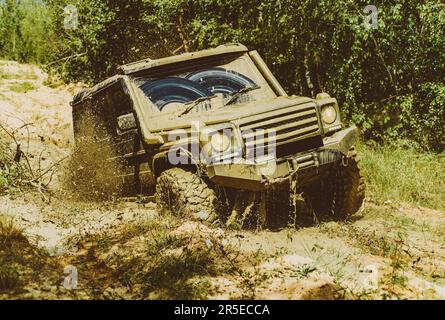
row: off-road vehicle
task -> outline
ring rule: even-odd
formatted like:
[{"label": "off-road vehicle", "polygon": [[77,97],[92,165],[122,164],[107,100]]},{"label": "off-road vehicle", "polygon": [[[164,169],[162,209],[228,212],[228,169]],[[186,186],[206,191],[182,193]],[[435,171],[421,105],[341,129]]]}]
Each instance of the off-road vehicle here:
[{"label": "off-road vehicle", "polygon": [[121,66],[117,75],[75,96],[72,102],[75,140],[80,148],[83,141],[90,141],[99,152],[99,165],[87,170],[95,176],[114,166],[119,170],[113,170],[114,185],[125,192],[133,191],[139,194],[155,194],[159,209],[212,223],[241,224],[253,221],[250,212],[256,212],[256,222],[272,224],[287,217],[295,204],[291,195],[301,193],[315,214],[343,218],[356,212],[363,203],[364,190],[353,147],[359,133],[355,125],[348,128],[343,126],[337,101],[325,93],[318,94],[315,99],[287,94],[256,51],[250,51],[243,45],[231,45],[154,60],[147,59]]}]

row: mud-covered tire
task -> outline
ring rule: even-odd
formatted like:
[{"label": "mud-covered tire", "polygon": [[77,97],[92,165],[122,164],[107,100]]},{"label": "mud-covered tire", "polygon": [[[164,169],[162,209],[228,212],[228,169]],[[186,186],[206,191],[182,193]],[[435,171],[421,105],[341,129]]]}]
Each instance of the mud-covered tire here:
[{"label": "mud-covered tire", "polygon": [[363,203],[365,195],[365,184],[360,172],[359,164],[356,158],[356,150],[352,148],[347,157],[347,166],[340,166],[334,186],[334,200],[331,211],[335,217],[344,219],[357,212],[361,207]]},{"label": "mud-covered tire", "polygon": [[346,157],[346,165],[340,164],[325,178],[310,186],[304,188],[305,198],[309,201],[312,208],[317,217],[322,218],[330,217],[336,220],[345,220],[359,210],[363,203],[365,195],[365,187],[356,156],[356,152],[353,147]]},{"label": "mud-covered tire", "polygon": [[273,230],[282,228],[288,225],[291,220],[291,213],[292,209],[290,197],[290,183],[283,183],[283,184],[274,186],[270,189],[266,191],[266,207],[267,217],[266,219],[267,227]]},{"label": "mud-covered tire", "polygon": [[172,168],[161,173],[157,180],[156,193],[156,203],[161,213],[169,212],[174,215],[193,219],[201,220],[210,225],[219,225],[221,221],[223,207],[215,191],[202,179],[195,173],[178,168]]}]

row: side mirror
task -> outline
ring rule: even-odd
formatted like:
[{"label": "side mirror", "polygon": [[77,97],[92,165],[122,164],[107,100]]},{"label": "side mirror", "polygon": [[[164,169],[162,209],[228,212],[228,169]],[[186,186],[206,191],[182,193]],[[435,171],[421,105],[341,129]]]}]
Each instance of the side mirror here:
[{"label": "side mirror", "polygon": [[137,128],[136,120],[132,112],[128,114],[122,115],[118,117],[117,118],[117,126],[120,131],[125,131],[132,130]]}]

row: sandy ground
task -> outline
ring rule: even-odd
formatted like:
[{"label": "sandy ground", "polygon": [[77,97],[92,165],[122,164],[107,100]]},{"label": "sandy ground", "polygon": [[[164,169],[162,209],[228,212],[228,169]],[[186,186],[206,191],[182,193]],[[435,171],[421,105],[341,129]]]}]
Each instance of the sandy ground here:
[{"label": "sandy ground", "polygon": [[[175,249],[164,248],[158,252],[163,257],[176,254],[172,251],[197,250],[203,246],[215,255],[216,264],[237,263],[240,272],[225,272],[198,276],[200,282],[205,281],[210,290],[200,298],[218,298],[225,299],[247,297],[266,299],[379,299],[420,298],[445,299],[445,213],[425,208],[416,208],[403,204],[387,202],[379,205],[368,198],[365,206],[353,220],[346,223],[328,222],[285,229],[279,232],[263,231],[249,231],[211,230],[196,222],[178,221],[169,231],[176,238],[189,239],[187,244]],[[72,264],[78,265],[81,270],[80,289],[68,291],[63,287],[63,268],[54,272],[58,274],[42,283],[27,284],[24,291],[18,294],[0,293],[2,298],[59,298],[80,299],[97,298],[112,299],[166,297],[159,293],[142,293],[141,284],[127,285],[122,276],[131,277],[136,270],[143,271],[145,263],[149,265],[147,254],[148,242],[153,240],[155,229],[139,228],[148,223],[157,223],[164,218],[158,216],[155,204],[124,200],[102,203],[95,203],[70,200],[56,191],[59,187],[56,178],[50,186],[54,192],[51,197],[35,192],[9,194],[0,196],[0,213],[13,218],[33,244],[44,250],[57,262],[58,268]],[[81,85],[50,88],[44,85],[46,75],[37,67],[0,60],[0,75],[9,75],[0,79],[0,122],[13,130],[17,138],[32,158],[32,165],[47,167],[69,154],[72,144],[71,112],[69,101]],[[25,82],[32,84],[28,92],[17,92],[12,87]],[[98,284],[97,277],[100,272],[106,278]],[[230,254],[226,254],[221,248],[230,248]],[[231,254],[236,254],[233,261],[228,258]]]}]

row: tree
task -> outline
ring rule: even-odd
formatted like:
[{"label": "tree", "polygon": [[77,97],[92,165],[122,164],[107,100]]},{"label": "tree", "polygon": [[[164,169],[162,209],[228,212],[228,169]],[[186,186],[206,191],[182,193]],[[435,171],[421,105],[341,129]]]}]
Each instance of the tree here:
[{"label": "tree", "polygon": [[43,2],[30,0],[7,0],[0,5],[0,56],[10,59],[21,61],[44,62],[50,45],[49,39],[51,32],[51,21],[47,13],[47,8]]},{"label": "tree", "polygon": [[[375,1],[378,11],[378,29],[367,29],[363,25],[367,0],[140,0],[123,1],[101,0],[75,0],[79,15],[79,27],[75,30],[65,30],[63,26],[63,9],[68,3],[64,0],[31,1],[7,0],[2,6],[0,49],[3,55],[25,60],[30,59],[56,61],[50,65],[52,72],[57,72],[67,81],[83,81],[92,84],[114,74],[117,66],[143,58],[154,58],[211,47],[230,42],[239,42],[259,51],[289,93],[312,96],[324,90],[339,99],[345,121],[353,121],[360,126],[366,139],[381,141],[408,139],[417,147],[430,150],[443,151],[445,146],[441,130],[435,129],[444,127],[445,117],[439,115],[445,104],[443,92],[445,68],[445,4],[440,0],[409,1],[405,0]],[[34,3],[34,8],[51,19],[48,25],[45,19],[32,18],[26,8],[31,8],[30,3]],[[429,128],[426,138],[421,128]],[[432,103],[435,111],[427,106]],[[39,24],[39,28],[30,27]]]}]

